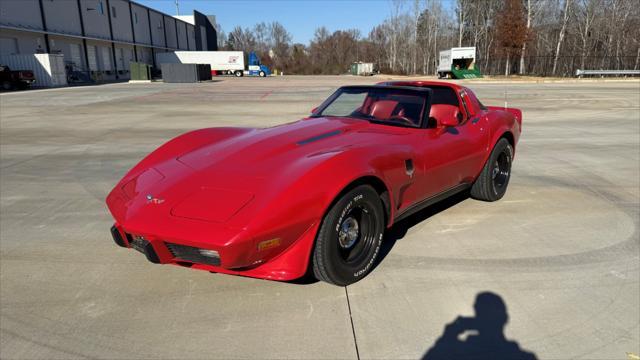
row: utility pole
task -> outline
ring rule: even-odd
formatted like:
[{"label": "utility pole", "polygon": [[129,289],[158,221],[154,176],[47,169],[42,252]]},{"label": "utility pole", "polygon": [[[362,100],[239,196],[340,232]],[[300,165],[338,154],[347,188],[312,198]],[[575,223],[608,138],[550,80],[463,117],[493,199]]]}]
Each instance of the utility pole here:
[{"label": "utility pole", "polygon": [[175,0],[176,11],[176,15],[178,16],[180,15],[179,8],[179,0]]}]

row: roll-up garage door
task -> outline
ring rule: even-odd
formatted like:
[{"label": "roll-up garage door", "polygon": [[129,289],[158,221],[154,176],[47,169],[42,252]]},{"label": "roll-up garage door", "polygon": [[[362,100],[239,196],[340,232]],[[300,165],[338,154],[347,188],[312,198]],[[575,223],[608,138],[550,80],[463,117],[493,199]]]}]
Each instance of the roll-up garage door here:
[{"label": "roll-up garage door", "polygon": [[87,53],[89,69],[92,71],[97,71],[99,70],[97,61],[96,46],[91,45],[87,45]]},{"label": "roll-up garage door", "polygon": [[108,71],[112,70],[111,51],[112,50],[106,47],[101,47],[102,62],[103,66],[103,70]]},{"label": "roll-up garage door", "polygon": [[83,65],[81,51],[81,45],[72,43],[70,45],[69,43],[70,55],[70,60],[73,64],[74,68],[74,70],[77,69],[83,68]]}]

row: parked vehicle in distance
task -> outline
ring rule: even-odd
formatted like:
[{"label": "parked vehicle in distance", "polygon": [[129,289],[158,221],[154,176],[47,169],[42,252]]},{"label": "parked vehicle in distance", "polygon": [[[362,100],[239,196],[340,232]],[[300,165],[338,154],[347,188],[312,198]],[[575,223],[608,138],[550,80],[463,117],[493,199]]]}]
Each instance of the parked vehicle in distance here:
[{"label": "parked vehicle in distance", "polygon": [[439,78],[465,79],[476,78],[481,78],[482,76],[479,70],[476,66],[476,47],[458,47],[447,50],[440,51],[439,56],[439,62],[437,72]]},{"label": "parked vehicle in distance", "polygon": [[371,76],[374,75],[374,63],[353,62],[350,67],[350,71],[349,71],[351,75],[367,76]]},{"label": "parked vehicle in distance", "polygon": [[227,127],[196,130],[174,138],[151,153],[129,171],[108,195],[106,202],[115,222],[111,232],[116,244],[143,252],[151,262],[178,265],[215,272],[278,280],[290,280],[302,277],[310,268],[317,279],[341,286],[353,283],[367,275],[378,260],[385,229],[425,207],[460,191],[470,191],[471,197],[485,201],[497,201],[505,194],[511,174],[511,166],[521,130],[522,115],[521,110],[484,106],[470,89],[450,83],[417,81],[383,83],[371,86],[346,86],[340,88],[307,117],[295,122],[268,128],[249,128]]},{"label": "parked vehicle in distance", "polygon": [[210,64],[212,76],[217,75],[233,75],[238,77],[245,76],[256,76],[265,77],[271,74],[270,69],[266,66],[261,64],[259,57],[253,51],[248,54],[247,66],[245,66],[245,60],[243,51],[174,51],[176,52],[156,53],[156,61],[159,65],[163,63],[203,64]]},{"label": "parked vehicle in distance", "polygon": [[4,65],[0,65],[0,83],[3,90],[10,90],[15,88],[20,89],[25,89],[29,87],[35,80],[34,73],[30,70],[11,70],[8,66]]}]

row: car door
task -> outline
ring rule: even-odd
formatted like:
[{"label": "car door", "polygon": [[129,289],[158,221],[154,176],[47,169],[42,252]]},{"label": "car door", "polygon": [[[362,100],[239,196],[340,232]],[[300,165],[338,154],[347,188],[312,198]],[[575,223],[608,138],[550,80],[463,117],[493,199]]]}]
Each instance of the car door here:
[{"label": "car door", "polygon": [[461,149],[459,163],[456,175],[458,182],[465,183],[472,183],[481,170],[484,164],[484,158],[487,152],[489,134],[488,119],[485,113],[472,103],[472,98],[467,94],[466,90],[460,90],[460,95],[465,114],[466,119],[457,127],[462,139]]},{"label": "car door", "polygon": [[433,196],[456,187],[462,184],[471,183],[479,171],[478,165],[486,152],[486,144],[488,136],[487,118],[480,112],[470,111],[469,99],[463,89],[458,95],[460,102],[459,107],[462,117],[457,126],[426,129],[425,141],[423,145],[422,154],[426,168],[424,172],[425,176],[423,186],[427,191],[427,196]]}]

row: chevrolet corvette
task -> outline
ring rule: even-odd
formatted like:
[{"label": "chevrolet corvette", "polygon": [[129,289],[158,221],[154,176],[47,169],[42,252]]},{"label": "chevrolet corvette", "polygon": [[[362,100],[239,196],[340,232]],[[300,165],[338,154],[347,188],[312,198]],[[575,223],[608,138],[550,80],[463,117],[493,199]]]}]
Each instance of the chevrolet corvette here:
[{"label": "chevrolet corvette", "polygon": [[366,276],[378,260],[385,231],[403,218],[458,192],[467,191],[473,199],[495,201],[502,198],[508,186],[515,149],[521,133],[522,112],[518,109],[486,106],[467,87],[441,82],[382,82],[374,86],[342,86],[307,117],[291,123],[267,128],[249,128],[233,127],[200,129],[178,136],[153,151],[129,171],[108,195],[106,202],[115,222],[110,232],[117,245],[141,251],[152,263],[171,264],[214,272],[285,281],[299,278],[308,273],[323,281],[340,286],[351,284]]}]

